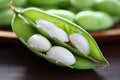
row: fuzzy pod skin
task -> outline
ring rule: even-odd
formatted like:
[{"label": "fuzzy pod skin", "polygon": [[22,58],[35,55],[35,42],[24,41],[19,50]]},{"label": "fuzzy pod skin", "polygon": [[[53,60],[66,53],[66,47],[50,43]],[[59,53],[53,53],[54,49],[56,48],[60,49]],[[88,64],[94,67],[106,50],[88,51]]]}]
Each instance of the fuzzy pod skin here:
[{"label": "fuzzy pod skin", "polygon": [[103,12],[98,11],[94,12],[96,11],[82,11],[78,13],[75,17],[75,22],[79,25],[81,26],[88,31],[92,31],[101,30],[107,29],[113,26],[114,22],[113,18],[108,14]]},{"label": "fuzzy pod skin", "polygon": [[46,54],[48,57],[56,61],[56,62],[60,62],[68,66],[69,66],[73,65],[76,61],[74,56],[70,51],[63,47],[58,46],[54,46],[48,50]]},{"label": "fuzzy pod skin", "polygon": [[45,12],[52,14],[56,14],[54,15],[60,16],[67,19],[71,21],[74,21],[74,16],[76,15],[72,12],[67,10],[57,9],[59,10],[55,9],[57,10],[53,9],[50,9],[52,10],[48,10]]},{"label": "fuzzy pod skin", "polygon": [[[47,59],[50,62],[61,66],[66,66],[63,64],[57,63],[56,62],[48,58],[46,55],[44,55],[39,52],[37,50],[33,50],[32,48],[28,46],[28,44],[26,43],[26,40],[29,38],[29,36],[31,36],[31,34],[33,35],[34,33],[39,33],[42,34],[44,36],[49,39],[48,40],[50,40],[51,43],[58,46],[61,46],[69,50],[73,53],[76,60],[75,64],[71,65],[73,68],[76,68],[76,69],[93,69],[93,68],[102,67],[104,66],[105,67],[105,65],[108,66],[109,64],[102,54],[98,46],[92,37],[89,35],[90,34],[85,31],[84,29],[68,20],[49,14],[43,11],[36,8],[28,8],[22,11],[23,13],[17,13],[16,17],[15,16],[13,21],[13,29],[15,33],[17,34],[19,39],[23,42],[23,44],[25,44],[33,53],[37,54],[39,56],[43,57],[44,59]],[[74,47],[66,43],[59,41],[59,40],[57,40],[56,38],[49,37],[51,36],[39,28],[38,28],[36,23],[37,20],[41,19],[41,20],[45,20],[48,21],[56,25],[56,26],[62,29],[69,35],[73,33],[81,33],[88,40],[88,43],[90,44],[90,52],[89,55],[86,55],[81,53],[81,54],[77,54],[80,53],[78,50],[76,50]],[[88,59],[89,56],[92,59],[96,60],[96,61],[99,61],[99,62],[105,63],[105,65],[98,65],[93,63]],[[32,26],[32,27],[28,27],[27,26],[25,28],[20,26],[23,24],[23,25],[28,25],[28,24],[24,24],[24,19],[25,21],[28,21],[29,24],[29,26]],[[24,30],[19,31],[20,29],[24,29]],[[22,16],[23,19],[22,20],[20,16]],[[25,34],[29,32],[30,34]],[[27,27],[27,29],[25,29]],[[31,28],[33,28],[32,30]],[[32,31],[35,30],[35,31]],[[23,33],[24,33],[24,36]]]},{"label": "fuzzy pod skin", "polygon": [[57,27],[57,26],[50,22],[45,20],[37,20],[36,23],[38,28],[40,28],[49,34],[51,35],[49,36],[56,38],[61,41],[64,42],[68,42],[69,40],[68,41],[68,36],[66,32],[63,30]]},{"label": "fuzzy pod skin", "polygon": [[45,52],[50,49],[52,45],[51,44],[48,39],[43,36],[39,34],[35,34],[31,36],[28,40],[29,41],[27,41],[30,46],[35,49],[42,52]]}]

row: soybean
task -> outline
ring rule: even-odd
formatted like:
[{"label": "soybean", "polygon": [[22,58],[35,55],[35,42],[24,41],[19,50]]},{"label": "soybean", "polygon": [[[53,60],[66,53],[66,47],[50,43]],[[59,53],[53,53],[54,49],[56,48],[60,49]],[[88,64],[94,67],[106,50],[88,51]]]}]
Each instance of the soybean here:
[{"label": "soybean", "polygon": [[50,49],[52,45],[51,44],[48,39],[43,36],[39,34],[35,34],[31,36],[28,40],[28,44],[33,48],[39,51],[44,52],[45,52]]}]

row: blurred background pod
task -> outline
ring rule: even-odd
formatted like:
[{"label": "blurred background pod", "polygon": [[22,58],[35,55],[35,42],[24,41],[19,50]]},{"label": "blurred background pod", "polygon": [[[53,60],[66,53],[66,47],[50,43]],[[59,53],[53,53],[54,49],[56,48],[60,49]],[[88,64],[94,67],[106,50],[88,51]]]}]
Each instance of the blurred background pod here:
[{"label": "blurred background pod", "polygon": [[[27,4],[27,0],[12,0],[14,5],[17,7],[25,7]],[[0,0],[0,10],[8,9],[8,5],[11,0]]]},{"label": "blurred background pod", "polygon": [[[5,10],[0,11],[0,25],[4,27],[4,26],[8,27],[6,26],[10,26],[10,24],[11,24],[14,13],[13,11],[9,9],[5,9]],[[21,10],[23,8],[18,8],[16,9]]]},{"label": "blurred background pod", "polygon": [[61,1],[57,4],[58,8],[63,9],[69,9],[67,8],[71,7],[70,0],[58,0]]},{"label": "blurred background pod", "polygon": [[[76,23],[76,17],[73,16],[76,16],[81,12],[85,10],[94,11],[99,11],[104,12],[109,15],[113,17],[114,23],[114,24],[120,21],[119,17],[120,15],[120,1],[118,0],[43,0],[45,1],[41,0],[13,0],[13,5],[17,7],[25,8],[28,7],[36,7],[46,11],[47,12],[51,13],[51,14],[63,17],[71,21]],[[0,11],[1,15],[0,16],[2,16],[4,17],[0,17],[0,20],[4,19],[2,18],[6,19],[6,17],[8,17],[8,21],[7,19],[6,22],[1,21],[0,24],[1,23],[0,25],[5,26],[10,25],[10,21],[12,17],[11,16],[12,12],[9,14],[6,13],[6,9],[8,9],[8,3],[12,0],[0,0]],[[100,25],[108,25],[108,27],[104,28],[105,29],[107,29],[113,26],[111,25],[109,25],[107,24],[109,23],[103,23],[105,24],[100,23],[102,24]],[[101,29],[98,25],[98,29],[97,30],[102,30],[103,28]],[[87,20],[84,20],[84,23],[87,23]],[[97,31],[95,30],[97,29],[92,29],[92,31]],[[103,18],[103,21],[105,21],[104,19],[106,18]],[[89,14],[92,15],[94,16],[94,14]],[[102,22],[102,18],[101,17],[101,22]],[[95,17],[91,17],[91,19],[93,18]],[[105,22],[110,22],[108,21],[107,21]],[[113,24],[113,22],[110,23]],[[80,27],[84,27],[84,26],[82,26]],[[87,24],[86,25],[90,25],[88,24]],[[78,22],[77,23],[78,25]],[[88,26],[85,26],[86,27]]]},{"label": "blurred background pod", "polygon": [[70,0],[71,5],[79,9],[79,10],[88,9],[94,6],[95,4],[95,0]]},{"label": "blurred background pod", "polygon": [[13,11],[10,10],[10,9],[7,9],[0,11],[0,25],[5,26],[6,26],[10,25],[14,14]]},{"label": "blurred background pod", "polygon": [[51,6],[55,6],[61,1],[59,0],[43,0],[45,1],[41,0],[28,0],[28,3],[32,6],[36,6],[38,7],[47,6],[45,7],[49,6],[47,7]]},{"label": "blurred background pod", "polygon": [[[8,6],[8,4],[9,4],[11,0],[4,0],[0,0],[0,24],[2,27],[7,26],[11,27],[10,26],[11,22],[14,14],[13,11],[10,10]],[[21,7],[18,9],[20,9],[26,6],[27,2],[27,0],[12,0],[13,1],[13,5],[17,6],[15,7]]]},{"label": "blurred background pod", "polygon": [[49,9],[51,10],[47,10],[46,12],[52,14],[62,17],[71,21],[74,21],[74,17],[75,15],[72,11],[60,9]]},{"label": "blurred background pod", "polygon": [[120,16],[120,0],[96,0],[96,5],[95,6],[96,10],[102,11],[114,16]]},{"label": "blurred background pod", "polygon": [[95,11],[82,11],[78,13],[75,17],[75,22],[82,27],[88,31],[93,31],[107,29],[113,26],[114,22],[113,18],[108,14],[104,13],[105,12]]}]

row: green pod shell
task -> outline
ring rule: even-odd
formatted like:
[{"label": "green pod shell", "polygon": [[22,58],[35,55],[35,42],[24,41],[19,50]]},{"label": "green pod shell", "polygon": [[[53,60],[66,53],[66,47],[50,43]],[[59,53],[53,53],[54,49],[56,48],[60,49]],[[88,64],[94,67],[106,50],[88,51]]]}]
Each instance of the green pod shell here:
[{"label": "green pod shell", "polygon": [[[38,56],[39,56],[45,59],[49,62],[54,63],[52,64],[58,65],[64,67],[66,67],[66,65],[65,65],[61,63],[55,63],[57,62],[49,58],[44,54],[34,49],[28,45],[27,41],[31,35],[32,36],[34,34],[38,34],[39,32],[32,26],[22,17],[19,15],[15,15],[12,22],[12,28],[14,32],[15,32],[17,36],[23,44],[35,54]],[[84,59],[86,58],[79,57],[76,55],[74,55],[76,59],[76,63],[70,66],[67,66],[68,67],[78,69],[92,69],[98,67],[92,63],[88,60]]]},{"label": "green pod shell", "polygon": [[[20,40],[32,51],[36,54],[41,56],[48,60],[49,61],[55,64],[60,65],[62,64],[60,63],[56,63],[55,61],[49,60],[46,56],[35,50],[30,47],[26,42],[31,35],[34,34],[34,32],[42,34],[44,36],[50,40],[53,45],[62,46],[66,48],[72,52],[76,58],[76,63],[73,65],[70,66],[77,69],[91,69],[97,67],[103,67],[103,65],[98,65],[91,63],[91,60],[105,63],[106,66],[110,65],[109,64],[102,54],[98,46],[93,38],[83,29],[79,26],[63,18],[59,17],[58,17],[54,15],[49,14],[41,10],[34,8],[29,8],[24,10],[23,9],[23,14],[20,14],[22,17],[17,17],[19,16],[14,17],[14,19],[12,25],[13,23],[12,27],[13,25],[13,30],[17,35]],[[81,33],[88,41],[90,45],[90,54],[88,55],[84,55],[86,54],[81,53],[76,49],[72,47],[68,44],[60,41],[55,38],[51,38],[48,34],[41,30],[42,29],[37,28],[35,23],[38,19],[45,20],[49,21],[53,23],[58,27],[65,31],[68,35],[74,33]],[[31,27],[35,29],[26,29],[24,27],[22,23],[25,22],[27,20],[29,24],[33,26]],[[18,18],[20,18],[24,17],[22,18],[27,19],[24,21],[18,21],[21,20],[21,19]],[[37,30],[32,32],[31,30]],[[22,25],[23,27],[20,26]],[[23,22],[21,23],[19,22],[21,22]],[[31,34],[28,34],[29,33]],[[63,64],[62,65],[63,67]]]}]

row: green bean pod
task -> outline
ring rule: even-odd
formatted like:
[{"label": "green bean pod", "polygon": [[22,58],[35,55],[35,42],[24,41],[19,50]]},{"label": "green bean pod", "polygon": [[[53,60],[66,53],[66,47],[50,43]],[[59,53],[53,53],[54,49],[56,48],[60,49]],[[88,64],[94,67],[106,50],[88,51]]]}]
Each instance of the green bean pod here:
[{"label": "green bean pod", "polygon": [[[24,10],[23,9],[22,13],[17,13],[16,11],[16,14],[13,19],[12,24],[13,31],[15,32],[18,37],[22,42],[26,46],[34,53],[42,57],[50,62],[60,66],[69,67],[77,69],[92,69],[94,68],[108,66],[109,64],[102,54],[97,44],[93,38],[83,29],[79,26],[63,18],[50,14],[47,13],[43,11],[36,8],[28,8]],[[65,47],[66,48],[74,54],[76,61],[73,65],[69,66],[66,65],[61,63],[56,63],[56,61],[50,59],[44,54],[32,48],[28,45],[27,41],[31,35],[36,34],[41,34],[47,38],[52,44],[52,45]],[[37,27],[36,23],[35,22],[40,19],[41,20],[46,20],[51,22],[61,29],[63,30],[69,35],[73,33],[81,33],[87,40],[90,45],[90,51],[89,55],[84,54],[81,52],[80,52],[75,48],[68,43],[62,42],[59,40],[53,37],[52,37],[47,33],[41,29]],[[96,64],[95,62],[98,62],[101,64],[100,65]],[[102,65],[101,63],[105,63],[103,64]]]}]

